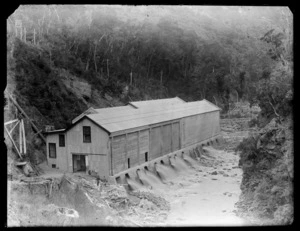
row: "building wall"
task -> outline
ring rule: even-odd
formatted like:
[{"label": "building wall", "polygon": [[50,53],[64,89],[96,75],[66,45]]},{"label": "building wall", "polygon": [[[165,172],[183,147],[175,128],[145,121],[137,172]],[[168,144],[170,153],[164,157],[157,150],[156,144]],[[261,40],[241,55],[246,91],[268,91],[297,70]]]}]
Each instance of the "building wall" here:
[{"label": "building wall", "polygon": [[[73,173],[73,165],[72,154],[81,155],[86,155],[86,161],[87,169],[93,171],[97,172],[101,177],[105,176],[106,178],[109,174],[109,156],[110,150],[109,135],[103,130],[88,119],[84,119],[78,123],[73,127],[67,131],[66,141],[68,162],[68,171]],[[83,143],[83,126],[91,126],[91,143]]]},{"label": "building wall", "polygon": [[148,161],[155,159],[164,155],[180,149],[181,148],[180,139],[180,125],[179,121],[170,121],[169,123],[157,124],[149,129],[145,129],[138,131],[133,132],[120,135],[113,136],[112,143],[112,161],[113,175],[128,169],[128,158],[130,158],[130,168],[137,166],[146,162],[145,157],[145,153],[148,153]]},{"label": "building wall", "polygon": [[[87,169],[95,171],[101,176],[113,175],[128,169],[128,158],[130,158],[130,168],[145,163],[145,153],[148,152],[148,161],[155,159],[169,153],[199,142],[214,136],[220,132],[219,117],[219,111],[215,112],[207,113],[184,118],[179,121],[171,121],[167,123],[157,124],[149,129],[144,129],[128,133],[120,135],[112,136],[111,140],[107,133],[88,119],[84,119],[77,124],[65,133],[65,143],[66,147],[59,147],[59,134],[52,134],[47,136],[47,156],[49,165],[55,164],[60,169],[64,171],[73,172],[73,163],[72,154],[81,155],[85,155],[86,161]],[[91,143],[83,143],[83,126],[91,126]],[[57,155],[56,159],[49,158],[49,142],[56,143]]]},{"label": "building wall", "polygon": [[[65,147],[59,147],[59,133],[51,134],[47,135],[47,155],[48,165],[50,168],[54,164],[57,166],[55,167],[63,171],[67,171],[67,165],[68,167],[66,155],[66,145],[65,146]],[[55,143],[56,145],[56,158],[50,158],[49,155],[49,143]],[[65,135],[65,139],[66,141],[66,136]],[[66,143],[65,141],[65,145]]]},{"label": "building wall", "polygon": [[150,131],[150,152],[149,159],[152,160],[161,156],[162,150],[163,141],[162,138],[162,130],[161,126],[156,126],[158,127],[152,127]]},{"label": "building wall", "polygon": [[218,134],[220,131],[219,115],[219,111],[215,111],[215,112],[206,113],[193,116],[184,118],[181,121],[181,139],[182,147],[186,147],[204,140],[214,136]]},{"label": "building wall", "polygon": [[172,151],[174,151],[180,149],[180,123],[178,122],[174,123],[172,123]]},{"label": "building wall", "polygon": [[122,135],[119,135],[112,138],[112,162],[113,174],[120,172],[126,169],[126,134]]},{"label": "building wall", "polygon": [[113,137],[112,142],[112,158],[113,174],[123,171],[128,169],[128,159],[130,159],[130,167],[134,167],[140,164],[145,162],[145,152],[149,152],[149,130],[145,129],[147,130],[143,130],[125,134],[116,136]]},{"label": "building wall", "polygon": [[145,129],[147,130],[143,130],[139,131],[139,164],[146,162],[145,159],[145,153],[148,153],[148,161],[149,159],[149,129]]}]

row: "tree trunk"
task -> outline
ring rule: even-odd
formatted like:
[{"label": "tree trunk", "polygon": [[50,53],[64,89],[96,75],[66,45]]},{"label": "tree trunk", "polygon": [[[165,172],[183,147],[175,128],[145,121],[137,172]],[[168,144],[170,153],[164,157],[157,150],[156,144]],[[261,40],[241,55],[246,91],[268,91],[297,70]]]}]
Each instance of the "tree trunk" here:
[{"label": "tree trunk", "polygon": [[94,59],[95,71],[97,74],[97,65],[96,58],[96,54],[97,44],[98,44],[96,41],[94,52]]},{"label": "tree trunk", "polygon": [[76,47],[75,54],[76,56],[77,54],[78,49],[79,45],[79,41]]},{"label": "tree trunk", "polygon": [[91,46],[91,42],[89,45],[89,51],[87,59],[86,70],[87,71],[89,67],[90,58]]},{"label": "tree trunk", "polygon": [[148,79],[149,75],[149,72],[152,59],[153,55],[155,51],[151,54],[150,59],[148,66],[146,78]]},{"label": "tree trunk", "polygon": [[215,101],[215,103],[218,107],[217,101],[214,95],[213,97]]},{"label": "tree trunk", "polygon": [[24,28],[24,41],[26,44],[26,28]]},{"label": "tree trunk", "polygon": [[108,63],[109,59],[107,59],[107,75],[109,79],[109,70]]},{"label": "tree trunk", "polygon": [[[94,60],[95,70],[97,74],[97,64],[96,59],[97,47],[98,43],[96,40],[96,43],[94,51]],[[104,33],[99,40],[99,44],[105,35]]]}]

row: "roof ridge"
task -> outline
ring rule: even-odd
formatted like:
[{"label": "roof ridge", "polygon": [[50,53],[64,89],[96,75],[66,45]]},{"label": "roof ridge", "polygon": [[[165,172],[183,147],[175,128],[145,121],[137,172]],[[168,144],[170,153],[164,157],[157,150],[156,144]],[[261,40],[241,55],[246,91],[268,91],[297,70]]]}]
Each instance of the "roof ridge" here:
[{"label": "roof ridge", "polygon": [[168,100],[177,98],[181,99],[180,98],[176,96],[177,97],[167,98],[158,99],[146,100],[134,101],[128,102],[131,103],[144,102],[149,101],[150,102],[164,100]]},{"label": "roof ridge", "polygon": [[[183,109],[181,104],[180,107],[176,108],[176,107],[169,108],[168,110],[163,109],[151,112],[151,111],[143,113],[137,114],[130,114],[125,116],[129,116],[128,117],[124,119],[125,120],[117,120],[119,119],[120,118],[124,118],[124,116],[111,117],[107,119],[101,118],[103,121],[102,125],[107,124],[112,124],[117,122],[121,122],[134,120],[136,119],[147,118],[161,115],[162,114],[167,114],[173,112],[181,112],[181,111],[194,109],[194,105],[190,106],[192,105],[190,104],[201,103],[203,101],[196,101],[192,102],[188,102],[185,104]],[[99,114],[93,114],[88,116],[96,117],[97,115],[99,118]],[[140,115],[140,117],[136,118],[127,118],[129,117],[136,116],[136,115]],[[108,121],[112,119],[114,119],[119,121]],[[139,109],[138,108],[135,112],[139,111]],[[189,106],[186,105],[189,104],[191,105],[187,105]],[[176,104],[175,106],[177,106]],[[219,110],[218,108],[217,110]]]}]

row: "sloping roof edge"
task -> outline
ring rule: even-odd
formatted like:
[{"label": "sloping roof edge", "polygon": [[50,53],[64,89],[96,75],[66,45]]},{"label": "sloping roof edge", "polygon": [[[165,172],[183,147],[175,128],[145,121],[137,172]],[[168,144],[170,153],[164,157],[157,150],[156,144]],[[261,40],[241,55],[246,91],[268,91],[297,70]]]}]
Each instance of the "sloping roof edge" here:
[{"label": "sloping roof edge", "polygon": [[215,107],[219,110],[221,111],[222,109],[216,105],[209,101],[205,99],[202,100],[205,101],[211,105]]},{"label": "sloping roof edge", "polygon": [[79,115],[77,116],[73,119],[72,118],[72,123],[75,123],[77,120],[81,119],[84,115],[86,115],[87,112],[92,111],[93,113],[97,113],[97,111],[92,107],[89,108],[83,112]]},{"label": "sloping roof edge", "polygon": [[82,117],[74,123],[69,126],[69,127],[65,129],[65,132],[69,131],[72,127],[73,129],[73,127],[84,119],[86,118],[87,119],[103,130],[109,134],[110,136],[111,132],[106,129],[99,124],[95,121],[92,119],[87,116],[89,115],[83,115],[83,117]]},{"label": "sloping roof edge", "polygon": [[41,132],[46,135],[51,135],[52,134],[65,132],[66,129],[56,129],[58,130],[47,131]]},{"label": "sloping roof edge", "polygon": [[137,109],[139,108],[131,103],[133,102],[129,102],[127,105],[129,105],[136,109]]},{"label": "sloping roof edge", "polygon": [[185,101],[179,97],[178,96],[174,97],[177,98],[183,102],[187,103],[185,102],[187,101]]}]

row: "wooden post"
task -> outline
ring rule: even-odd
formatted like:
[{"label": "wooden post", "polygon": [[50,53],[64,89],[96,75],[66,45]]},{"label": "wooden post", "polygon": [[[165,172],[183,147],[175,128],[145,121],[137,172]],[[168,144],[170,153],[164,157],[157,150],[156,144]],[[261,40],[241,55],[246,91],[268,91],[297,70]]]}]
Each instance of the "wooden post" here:
[{"label": "wooden post", "polygon": [[27,151],[26,143],[25,132],[24,121],[22,118],[22,123],[23,137],[24,151],[25,156]]},{"label": "wooden post", "polygon": [[111,168],[111,176],[113,176],[113,141],[114,137],[112,135],[111,140],[110,146],[111,150],[110,160],[111,162],[110,164]]},{"label": "wooden post", "polygon": [[127,135],[128,135],[126,132],[125,137],[125,162],[124,163],[125,167],[124,165],[124,170],[128,169],[128,157],[127,144],[128,140]]},{"label": "wooden post", "polygon": [[19,125],[19,148],[21,155],[23,153],[22,142],[23,137],[22,134],[22,121]]},{"label": "wooden post", "polygon": [[[26,117],[32,126],[35,131],[38,132],[39,132],[38,128],[35,125],[30,119],[27,115],[19,105],[12,97],[8,92],[7,92],[9,96],[9,97],[14,104],[21,113],[22,114]],[[40,133],[39,134],[39,135],[46,144],[46,140],[44,136]]]},{"label": "wooden post", "polygon": [[9,132],[12,133],[12,132],[17,125],[18,125],[20,121],[17,121],[17,122],[14,126]]},{"label": "wooden post", "polygon": [[137,150],[138,148],[137,152],[138,158],[137,156],[138,162],[138,164],[142,164],[140,162],[140,131],[138,131],[137,134],[137,142],[138,140],[137,145]]},{"label": "wooden post", "polygon": [[14,146],[17,152],[21,159],[22,159],[22,157],[17,147],[17,146],[14,141],[6,127],[4,125],[5,131],[6,131]]}]

